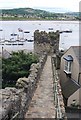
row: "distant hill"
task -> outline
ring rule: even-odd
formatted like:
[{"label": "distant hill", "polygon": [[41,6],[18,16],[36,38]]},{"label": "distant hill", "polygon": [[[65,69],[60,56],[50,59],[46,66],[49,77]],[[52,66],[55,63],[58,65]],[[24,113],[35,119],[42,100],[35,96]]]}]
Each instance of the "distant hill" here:
[{"label": "distant hill", "polygon": [[18,15],[25,15],[23,14],[30,15],[43,16],[51,16],[55,14],[53,13],[51,13],[44,10],[35,9],[29,8],[17,8],[15,9],[4,9],[0,10],[0,12],[4,13],[5,14],[18,14],[16,15],[20,14]]},{"label": "distant hill", "polygon": [[80,13],[78,12],[68,12],[64,14],[69,15],[79,17]]},{"label": "distant hill", "polygon": [[[79,18],[79,13],[78,12],[74,12],[60,13],[62,11],[59,11],[59,13],[56,13],[48,11],[38,9],[28,8],[16,8],[12,9],[0,9],[0,14],[2,14],[3,19],[6,19],[8,17],[9,20],[9,17],[13,17],[11,16],[16,17],[19,19],[18,17],[20,17],[20,16],[27,19],[39,19],[54,20],[74,20]],[[15,19],[14,17],[13,19]]]}]

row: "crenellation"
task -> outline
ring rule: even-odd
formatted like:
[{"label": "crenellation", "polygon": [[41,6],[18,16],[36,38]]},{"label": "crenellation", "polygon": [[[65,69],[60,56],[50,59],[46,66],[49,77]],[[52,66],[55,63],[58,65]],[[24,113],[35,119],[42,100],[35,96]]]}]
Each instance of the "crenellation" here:
[{"label": "crenellation", "polygon": [[46,51],[48,53],[52,53],[50,52],[57,53],[59,50],[59,38],[60,36],[59,31],[54,32],[50,32],[48,33],[44,31],[39,32],[39,30],[36,30],[34,33],[34,51],[39,54],[41,55],[42,53]]}]

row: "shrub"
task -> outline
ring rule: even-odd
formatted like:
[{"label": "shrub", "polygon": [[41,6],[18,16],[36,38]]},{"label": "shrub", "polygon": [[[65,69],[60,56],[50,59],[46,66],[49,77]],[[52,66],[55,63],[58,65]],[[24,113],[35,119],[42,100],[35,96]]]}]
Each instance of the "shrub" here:
[{"label": "shrub", "polygon": [[30,53],[27,53],[27,54],[22,51],[18,52],[13,52],[11,57],[7,59],[4,59],[3,57],[2,62],[2,76],[3,80],[2,85],[3,88],[11,86],[15,86],[17,79],[21,77],[28,77],[29,73],[29,70],[32,63],[37,63],[38,61],[38,56],[34,54]]}]

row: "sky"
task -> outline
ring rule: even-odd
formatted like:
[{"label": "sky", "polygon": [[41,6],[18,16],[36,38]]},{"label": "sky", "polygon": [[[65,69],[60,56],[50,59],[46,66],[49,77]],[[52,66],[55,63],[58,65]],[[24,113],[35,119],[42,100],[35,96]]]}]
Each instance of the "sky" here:
[{"label": "sky", "polygon": [[0,0],[0,9],[5,8],[5,9],[8,8],[23,8],[25,7],[36,8],[34,7],[41,8],[39,7],[43,8],[41,7],[45,8],[43,7],[47,8],[45,7],[52,8],[59,8],[68,9],[70,11],[75,11],[75,12],[79,11],[79,4],[80,0]]}]

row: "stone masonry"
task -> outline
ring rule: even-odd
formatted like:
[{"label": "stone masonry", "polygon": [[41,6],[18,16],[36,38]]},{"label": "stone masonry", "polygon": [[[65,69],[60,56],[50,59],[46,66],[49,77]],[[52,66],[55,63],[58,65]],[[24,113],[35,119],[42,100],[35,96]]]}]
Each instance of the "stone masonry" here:
[{"label": "stone masonry", "polygon": [[[52,71],[53,71],[51,67],[51,56],[48,56],[54,53],[58,54],[59,44],[59,32],[57,31],[58,32],[47,33],[44,31],[39,32],[37,29],[34,34],[34,52],[38,54],[40,57],[39,63],[36,64],[32,64],[30,70],[30,76],[29,74],[28,78],[20,78],[18,79],[16,84],[16,88],[10,88],[1,89],[0,92],[0,119],[3,120],[8,120],[15,119],[13,120],[20,118],[24,119],[24,117],[27,118],[55,118],[56,116],[56,111],[53,96],[54,98],[53,91],[53,80]],[[61,99],[62,104],[60,104],[62,107],[65,114],[64,108],[63,101],[62,97],[62,93],[60,93],[59,96]]]},{"label": "stone masonry", "polygon": [[40,54],[44,53],[42,52],[52,53],[50,52],[57,53],[59,49],[59,35],[60,37],[59,31],[54,32],[50,32],[48,33],[44,31],[39,32],[39,30],[36,30],[34,33],[34,49],[35,53]]},{"label": "stone masonry", "polygon": [[47,58],[47,54],[45,52],[41,57],[39,63],[35,64],[32,64],[30,70],[30,76],[29,74],[28,78],[19,78],[16,85],[18,87],[16,88],[10,88],[10,87],[3,89],[0,90],[0,108],[1,106],[0,111],[0,119],[7,120],[15,117],[16,119],[20,118],[24,119],[24,116],[27,111],[28,108],[30,103],[35,90],[37,87],[37,83],[39,80],[43,67]]},{"label": "stone masonry", "polygon": [[51,60],[51,56],[48,56],[48,57],[43,70],[38,84],[37,87],[37,88],[30,104],[28,111],[25,116],[25,118],[55,118],[55,110],[54,101],[53,86],[53,82],[52,69]]}]

